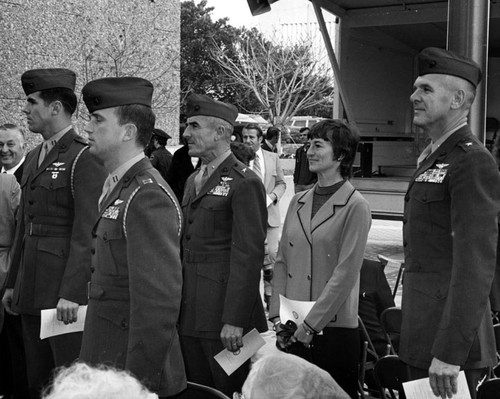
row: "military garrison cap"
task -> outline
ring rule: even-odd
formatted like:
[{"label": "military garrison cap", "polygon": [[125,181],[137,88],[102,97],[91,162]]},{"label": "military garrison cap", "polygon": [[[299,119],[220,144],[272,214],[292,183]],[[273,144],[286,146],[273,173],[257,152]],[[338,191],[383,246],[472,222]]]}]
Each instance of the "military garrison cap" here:
[{"label": "military garrison cap", "polygon": [[139,104],[151,107],[153,88],[152,83],[145,79],[134,77],[115,77],[111,78],[104,78],[95,80],[88,83],[83,87],[82,92],[84,101],[88,109],[91,113],[97,110],[120,106],[124,105]]},{"label": "military garrison cap", "polygon": [[456,54],[450,51],[439,48],[430,47],[421,51],[418,57],[418,75],[420,76],[428,74],[442,74],[456,76],[464,79],[470,82],[476,87],[482,79],[482,73],[480,67],[477,63],[470,59]]},{"label": "military garrison cap", "polygon": [[21,77],[21,81],[23,89],[26,95],[39,91],[56,88],[66,88],[75,91],[76,75],[72,70],[61,68],[50,68],[48,69],[35,69],[24,72]]},{"label": "military garrison cap", "polygon": [[224,120],[234,125],[236,119],[238,115],[238,109],[233,105],[214,100],[205,95],[197,94],[191,94],[187,97],[186,114],[188,118],[199,115],[216,117]]},{"label": "military garrison cap", "polygon": [[168,140],[169,139],[171,139],[171,136],[167,133],[161,129],[155,128],[153,131],[153,135],[155,135],[159,137],[162,137]]}]

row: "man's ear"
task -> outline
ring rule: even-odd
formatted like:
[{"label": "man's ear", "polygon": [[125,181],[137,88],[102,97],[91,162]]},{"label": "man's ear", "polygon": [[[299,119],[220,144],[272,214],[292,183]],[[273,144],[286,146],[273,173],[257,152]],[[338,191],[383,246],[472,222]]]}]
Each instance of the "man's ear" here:
[{"label": "man's ear", "polygon": [[124,127],[125,131],[125,133],[123,137],[123,141],[125,141],[136,140],[136,138],[138,133],[136,125],[132,123],[126,123]]},{"label": "man's ear", "polygon": [[55,100],[57,101],[54,101],[50,104],[51,112],[52,115],[55,116],[59,114],[64,111],[64,109],[62,104],[59,100]]},{"label": "man's ear", "polygon": [[455,91],[452,98],[451,107],[453,109],[457,109],[461,107],[465,102],[466,98],[466,94],[464,90],[460,89]]}]

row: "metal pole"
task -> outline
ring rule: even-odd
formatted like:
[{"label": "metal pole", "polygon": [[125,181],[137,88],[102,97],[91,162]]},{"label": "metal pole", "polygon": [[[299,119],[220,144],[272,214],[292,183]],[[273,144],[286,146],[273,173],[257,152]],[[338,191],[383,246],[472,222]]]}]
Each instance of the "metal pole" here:
[{"label": "metal pole", "polygon": [[321,7],[313,0],[310,2],[312,2],[316,16],[329,58],[334,73],[336,88],[339,92],[346,116],[350,126],[357,130],[356,123],[345,92],[343,89],[340,77],[340,70],[326,25],[325,21],[323,16]]},{"label": "metal pole", "polygon": [[477,87],[476,97],[471,109],[469,117],[469,124],[473,133],[484,143],[485,139],[485,127],[487,104],[487,79],[489,28],[490,4],[490,0],[448,0],[448,30],[447,45],[448,49],[464,56],[471,58],[480,65],[483,73],[483,78],[481,84]]}]

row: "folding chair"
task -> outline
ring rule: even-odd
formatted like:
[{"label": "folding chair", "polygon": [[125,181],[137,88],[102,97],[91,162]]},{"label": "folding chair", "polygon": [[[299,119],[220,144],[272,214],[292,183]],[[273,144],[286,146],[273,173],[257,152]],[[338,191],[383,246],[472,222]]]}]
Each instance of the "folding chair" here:
[{"label": "folding chair", "polygon": [[[365,386],[365,382],[366,372],[374,369],[376,363],[379,359],[379,357],[363,322],[361,318],[358,315],[358,320],[361,337],[362,342],[361,359],[359,366],[358,384],[359,388],[359,392],[362,398],[365,398],[366,391],[370,392],[371,390]],[[368,356],[371,356],[369,361]]]},{"label": "folding chair", "polygon": [[500,377],[500,323],[498,323],[493,325],[496,345],[497,351],[497,365],[493,367],[490,368],[489,372],[488,377],[492,379],[495,378]]},{"label": "folding chair", "polygon": [[[379,387],[379,390],[382,398],[387,398],[386,391],[389,393],[391,399],[406,399],[402,383],[409,380],[407,365],[401,361],[398,356],[392,355],[388,355],[378,360],[374,369],[374,373],[375,379]],[[394,391],[397,391],[398,395],[397,397]]]},{"label": "folding chair", "polygon": [[399,340],[401,331],[402,317],[402,312],[401,308],[397,307],[391,307],[386,309],[381,313],[380,320],[382,328],[386,337],[387,342],[390,346],[390,350],[393,355],[398,355]]},{"label": "folding chair", "polygon": [[203,385],[188,381],[187,384],[187,389],[181,393],[178,397],[180,399],[231,399],[223,393],[216,389],[208,386]]},{"label": "folding chair", "polygon": [[402,283],[403,275],[405,267],[404,266],[404,262],[399,260],[391,259],[385,256],[379,254],[378,257],[379,261],[383,263],[385,267],[385,264],[386,266],[388,262],[393,262],[401,264],[400,265],[398,272],[398,273],[392,295],[394,299],[395,298],[399,287],[399,284]]},{"label": "folding chair", "polygon": [[484,382],[479,386],[477,394],[477,399],[496,399],[500,398],[500,378],[494,378]]}]

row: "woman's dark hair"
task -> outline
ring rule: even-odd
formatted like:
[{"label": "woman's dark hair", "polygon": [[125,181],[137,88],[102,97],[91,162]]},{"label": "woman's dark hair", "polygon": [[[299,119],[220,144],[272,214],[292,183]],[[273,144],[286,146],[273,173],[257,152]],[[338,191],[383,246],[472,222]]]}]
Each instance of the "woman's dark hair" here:
[{"label": "woman's dark hair", "polygon": [[355,157],[359,140],[359,135],[346,124],[339,120],[326,119],[315,124],[311,127],[310,134],[313,139],[322,139],[331,143],[333,148],[334,158],[340,161],[340,173],[343,178],[348,178],[352,177],[352,167]]}]

